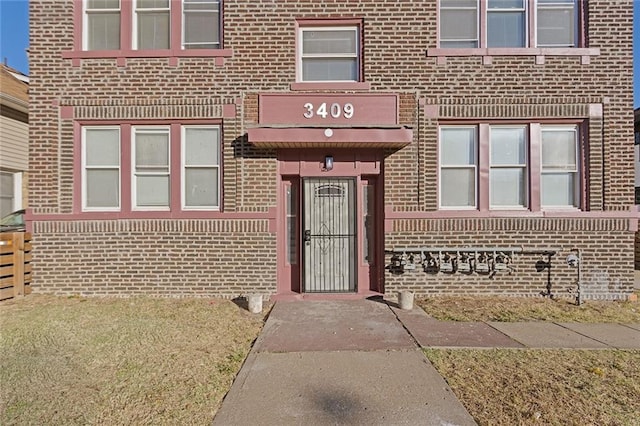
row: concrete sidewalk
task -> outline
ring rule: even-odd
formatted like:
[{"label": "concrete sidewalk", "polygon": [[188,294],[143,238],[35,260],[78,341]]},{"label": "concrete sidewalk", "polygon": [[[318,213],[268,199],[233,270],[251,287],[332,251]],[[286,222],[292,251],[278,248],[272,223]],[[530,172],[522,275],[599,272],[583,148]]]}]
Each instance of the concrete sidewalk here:
[{"label": "concrete sidewalk", "polygon": [[607,324],[536,322],[452,322],[435,320],[418,308],[406,312],[391,305],[399,320],[421,347],[442,348],[527,348],[550,349],[640,349],[640,324]]},{"label": "concrete sidewalk", "polygon": [[273,308],[263,330],[213,421],[217,425],[359,424],[376,425],[401,424],[442,425],[471,425],[475,423],[443,379],[424,356],[419,347],[444,348],[495,348],[640,349],[640,324],[595,324],[538,322],[530,323],[473,322],[469,323],[436,321],[419,309],[399,310],[394,303],[381,300],[278,302]]},{"label": "concrete sidewalk", "polygon": [[332,424],[371,425],[475,425],[474,421],[442,378],[424,356],[411,336],[397,319],[393,311],[384,302],[361,300],[333,302],[278,302],[273,308],[263,330],[214,420],[213,425],[317,425]]}]

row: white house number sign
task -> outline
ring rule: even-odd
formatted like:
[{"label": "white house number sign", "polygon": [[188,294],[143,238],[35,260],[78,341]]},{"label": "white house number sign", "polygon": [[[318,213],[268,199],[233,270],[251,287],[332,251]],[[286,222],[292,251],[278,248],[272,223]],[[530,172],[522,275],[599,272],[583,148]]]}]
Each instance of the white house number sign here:
[{"label": "white house number sign", "polygon": [[329,104],[324,102],[318,105],[308,102],[303,105],[304,110],[303,117],[307,119],[311,119],[315,116],[325,119],[331,117],[335,119],[343,117],[346,119],[351,119],[354,115],[355,109],[353,103],[346,103],[342,104],[338,103],[333,103]]}]

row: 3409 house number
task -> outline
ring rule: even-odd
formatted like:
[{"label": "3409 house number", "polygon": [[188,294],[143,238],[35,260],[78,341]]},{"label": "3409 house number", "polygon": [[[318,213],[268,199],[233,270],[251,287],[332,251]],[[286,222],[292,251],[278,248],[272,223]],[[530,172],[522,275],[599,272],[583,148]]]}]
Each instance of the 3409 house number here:
[{"label": "3409 house number", "polygon": [[305,111],[302,115],[307,119],[312,119],[315,115],[324,119],[328,118],[329,116],[336,119],[342,117],[349,119],[353,117],[355,110],[353,104],[349,103],[342,105],[338,103],[333,103],[328,105],[325,101],[316,108],[314,104],[310,103],[305,103],[304,106]]}]

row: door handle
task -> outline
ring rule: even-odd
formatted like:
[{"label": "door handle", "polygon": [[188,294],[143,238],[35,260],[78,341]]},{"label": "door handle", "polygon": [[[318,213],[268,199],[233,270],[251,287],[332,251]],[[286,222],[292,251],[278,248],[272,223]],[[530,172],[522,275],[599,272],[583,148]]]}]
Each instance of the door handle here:
[{"label": "door handle", "polygon": [[311,230],[305,230],[303,236],[304,234],[303,238],[305,242],[310,242],[311,238]]}]

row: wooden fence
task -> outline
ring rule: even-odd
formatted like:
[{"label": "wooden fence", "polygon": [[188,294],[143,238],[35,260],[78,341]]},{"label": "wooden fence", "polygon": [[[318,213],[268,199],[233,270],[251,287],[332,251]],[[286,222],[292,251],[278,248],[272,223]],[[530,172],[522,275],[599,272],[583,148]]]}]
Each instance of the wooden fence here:
[{"label": "wooden fence", "polygon": [[31,293],[31,264],[32,256],[31,233],[16,232],[14,233],[0,233],[0,300],[24,296]]}]

